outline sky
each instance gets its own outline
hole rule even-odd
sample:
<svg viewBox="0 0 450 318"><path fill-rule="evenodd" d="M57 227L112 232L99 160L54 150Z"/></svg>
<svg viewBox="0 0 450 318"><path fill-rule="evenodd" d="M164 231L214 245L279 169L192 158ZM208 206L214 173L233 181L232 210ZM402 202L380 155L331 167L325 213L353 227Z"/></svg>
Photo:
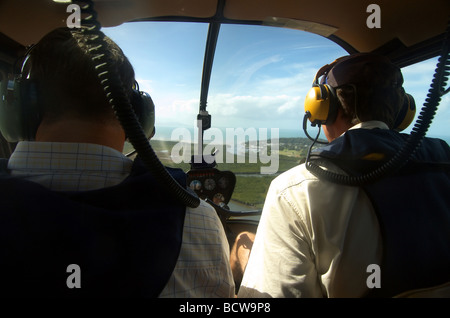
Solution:
<svg viewBox="0 0 450 318"><path fill-rule="evenodd" d="M233 25L222 25L218 41L208 97L207 110L211 114L213 127L228 128L278 128L285 131L294 131L303 136L301 127L304 111L304 99L319 68L348 53L333 42L320 36L302 31L269 27ZM161 127L195 127L199 106L201 80L204 54L208 25L203 23L138 22L140 23L126 23L114 28L101 29L122 48L134 67L140 90L148 92L155 102L157 135L165 130ZM404 87L407 92L414 96L418 108L417 117L423 104L431 82L437 59L436 58L402 69L405 80ZM450 98L447 94L442 100L432 124L428 132L429 136L445 137L450 136ZM413 124L404 132L409 133ZM314 127L309 134L315 134Z"/></svg>

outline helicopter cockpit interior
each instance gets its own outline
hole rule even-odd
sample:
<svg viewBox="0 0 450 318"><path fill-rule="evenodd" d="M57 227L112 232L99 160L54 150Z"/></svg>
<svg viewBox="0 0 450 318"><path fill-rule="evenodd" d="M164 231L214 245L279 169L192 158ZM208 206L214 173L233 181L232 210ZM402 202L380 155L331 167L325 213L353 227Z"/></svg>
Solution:
<svg viewBox="0 0 450 318"><path fill-rule="evenodd" d="M334 182L349 185L358 185L394 171L407 160L426 134L448 139L449 98L446 83L448 75L450 35L450 2L446 0L411 0L407 2L383 0L374 1L328 0L317 2L302 0L98 0L91 1L37 0L4 0L0 4L0 114L6 110L13 91L13 83L17 60L25 55L30 45L35 44L49 31L63 26L85 27L98 45L94 51L99 78L111 80L109 84L102 84L106 94L113 96L111 104L128 137L125 153L133 159L138 154L145 165L177 200L190 207L197 207L201 199L212 205L220 217L231 245L238 233L244 230L256 232L268 187L276 176L309 159L309 152L323 140L320 130L315 139L309 135L317 126L308 122L303 106L316 70L340 56L365 52L376 53L387 57L404 72L406 89L415 97L417 110L410 119L414 124L404 130L413 136L390 162L362 177L348 178L322 171L313 165L307 165L314 173ZM155 135L150 139L144 133L128 100L121 95L119 82L114 81L116 73L103 58L102 43L96 36L100 30L119 44L135 66L139 90L151 94L154 104ZM18 141L4 133L0 137L0 158L9 158ZM167 172L165 167L179 167L187 173L187 187L181 187Z"/></svg>

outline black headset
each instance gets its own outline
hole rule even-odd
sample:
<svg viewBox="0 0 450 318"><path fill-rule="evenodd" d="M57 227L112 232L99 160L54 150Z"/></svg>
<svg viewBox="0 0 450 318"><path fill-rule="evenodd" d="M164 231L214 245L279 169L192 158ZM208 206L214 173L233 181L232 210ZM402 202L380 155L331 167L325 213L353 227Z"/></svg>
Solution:
<svg viewBox="0 0 450 318"><path fill-rule="evenodd" d="M0 97L0 130L5 139L9 142L17 142L23 140L34 140L39 125L42 119L43 109L39 102L35 80L31 78L31 68L27 65L31 55L34 45L28 48L23 58L19 59L16 63L14 81L8 84L7 92L1 92ZM145 92L140 91L136 81L130 98L130 102L142 128L146 136L149 138L154 135L155 115L155 106L149 94ZM20 69L16 67L20 64Z"/></svg>
<svg viewBox="0 0 450 318"><path fill-rule="evenodd" d="M326 83L326 79L331 70L344 61L349 61L365 59L365 60L380 59L381 57L369 54L357 54L355 55L342 57L329 64L324 66L319 69L313 81L312 87L306 96L304 104L305 115L313 125L332 124L336 119L339 103L336 93L336 88ZM403 104L396 118L393 129L401 131L407 128L412 122L415 116L416 108L414 99L411 95L404 92ZM340 85L348 85L353 84L351 74L346 81L340 83ZM350 62L349 67L353 66ZM323 78L319 83L321 77Z"/></svg>

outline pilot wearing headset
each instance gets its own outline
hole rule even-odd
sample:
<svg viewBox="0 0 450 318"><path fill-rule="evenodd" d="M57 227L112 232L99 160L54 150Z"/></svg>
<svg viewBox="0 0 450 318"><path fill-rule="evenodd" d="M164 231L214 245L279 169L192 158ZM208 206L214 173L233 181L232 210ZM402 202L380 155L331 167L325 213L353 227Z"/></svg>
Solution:
<svg viewBox="0 0 450 318"><path fill-rule="evenodd" d="M447 144L439 139L425 138L406 165L393 173L369 184L347 185L330 181L308 167L312 163L329 172L356 177L369 173L391 158L402 147L408 136L397 131L407 127L414 116L414 100L402 88L403 80L400 69L384 57L372 54L356 54L339 59L320 69L305 100L305 117L315 124L323 125L328 144L311 152L306 163L296 167L276 178L269 188L258 229L237 297L391 297L408 291L433 287L450 282L450 200L448 194L450 190L449 172L450 150Z"/></svg>
<svg viewBox="0 0 450 318"><path fill-rule="evenodd" d="M126 135L109 104L96 75L86 35L79 31L60 28L49 33L26 55L14 87L14 100L9 100L0 105L1 119L0 128L7 141L20 141L0 174L0 199L2 210L0 236L2 257L0 261L2 288L11 296L76 296L223 297L234 297L234 285L229 264L229 247L220 221L213 208L203 202L198 208L188 208L178 203L153 177L138 158L133 161L122 154ZM106 36L104 52L109 55L108 59L117 69L126 93L146 135L150 138L154 131L154 105L149 96L135 89L134 69L120 48ZM70 274L66 270L71 263L79 266L79 288L72 288L66 282ZM173 169L169 173L183 186L186 176L181 170Z"/></svg>

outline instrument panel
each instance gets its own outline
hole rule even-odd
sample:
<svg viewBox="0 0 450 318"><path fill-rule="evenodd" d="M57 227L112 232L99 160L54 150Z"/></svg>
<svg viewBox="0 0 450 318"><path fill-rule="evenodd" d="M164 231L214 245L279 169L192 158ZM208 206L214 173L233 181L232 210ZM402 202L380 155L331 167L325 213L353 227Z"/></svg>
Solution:
<svg viewBox="0 0 450 318"><path fill-rule="evenodd" d="M222 206L227 204L230 200L236 184L236 178L233 172L229 171L223 171L213 168L208 168L206 169L196 169L190 170L187 174L189 187L196 192L199 197L203 199L208 198L218 205Z"/></svg>

